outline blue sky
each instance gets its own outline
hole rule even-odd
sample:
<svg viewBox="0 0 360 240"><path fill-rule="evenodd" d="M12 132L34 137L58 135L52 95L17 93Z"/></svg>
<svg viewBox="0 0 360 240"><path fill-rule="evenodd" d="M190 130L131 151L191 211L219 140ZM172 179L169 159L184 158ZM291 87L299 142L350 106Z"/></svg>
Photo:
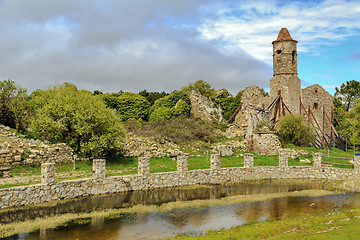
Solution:
<svg viewBox="0 0 360 240"><path fill-rule="evenodd" d="M80 89L97 90L105 92L129 91L136 92L146 89L150 91L169 91L174 90L200 79L207 81L215 88L226 88L234 94L248 86L255 85L268 89L269 81L272 76L272 42L282 27L286 27L294 39L298 41L298 71L303 87L316 83L321 85L333 95L335 87L346 81L360 79L360 0L287 1L275 0L262 1L240 0L236 1L224 0L184 0L180 1L158 0L76 0L49 1L45 0L0 0L0 31L3 36L0 40L0 79L10 78L31 91L67 81L76 84Z"/></svg>

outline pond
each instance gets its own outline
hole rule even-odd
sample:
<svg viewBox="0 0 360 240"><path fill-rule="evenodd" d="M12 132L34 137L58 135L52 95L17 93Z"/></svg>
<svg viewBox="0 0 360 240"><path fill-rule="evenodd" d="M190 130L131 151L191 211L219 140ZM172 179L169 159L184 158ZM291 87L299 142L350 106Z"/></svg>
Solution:
<svg viewBox="0 0 360 240"><path fill-rule="evenodd" d="M4 239L150 239L166 238L180 234L200 235L210 229L215 230L241 225L250 222L274 219L280 219L285 216L323 211L335 211L346 208L355 207L360 207L360 194L349 193L345 194L335 194L318 197L292 196L284 196L261 200L260 196L265 196L273 194L289 193L309 189L324 189L325 184L318 182L285 182L246 183L230 186L210 185L181 188L162 189L132 192L102 196L96 196L59 203L54 206L45 206L4 212L0 214L0 223L10 225L19 222L31 224L34 219L45 219L50 222L56 217L66 216L70 213L84 214L85 218L78 219L70 218L66 225L48 227L47 224L40 225L40 229L26 234L20 230L15 234ZM233 204L213 205L212 201L216 199L226 199L239 195L253 196L253 200ZM182 207L181 203L186 203L197 199L206 201L209 203L201 207ZM161 206L174 203L176 207L159 211L140 210L149 206ZM112 210L132 209L131 211L111 216L101 213ZM133 207L144 205L138 211Z"/></svg>

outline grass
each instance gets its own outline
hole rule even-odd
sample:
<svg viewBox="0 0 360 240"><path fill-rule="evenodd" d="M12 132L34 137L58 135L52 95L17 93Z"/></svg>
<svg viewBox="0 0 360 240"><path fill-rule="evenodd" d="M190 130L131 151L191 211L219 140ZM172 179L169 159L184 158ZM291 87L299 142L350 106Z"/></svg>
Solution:
<svg viewBox="0 0 360 240"><path fill-rule="evenodd" d="M259 222L247 224L226 230L212 231L207 232L205 236L195 237L178 236L173 239L200 239L204 240L208 239L215 240L219 239L223 240L250 239L287 239L291 240L296 239L321 239L326 240L337 239L358 239L360 235L360 228L358 227L360 223L360 209L351 209L338 212L329 213L325 212L307 215L292 216L279 220L273 220L265 222Z"/></svg>

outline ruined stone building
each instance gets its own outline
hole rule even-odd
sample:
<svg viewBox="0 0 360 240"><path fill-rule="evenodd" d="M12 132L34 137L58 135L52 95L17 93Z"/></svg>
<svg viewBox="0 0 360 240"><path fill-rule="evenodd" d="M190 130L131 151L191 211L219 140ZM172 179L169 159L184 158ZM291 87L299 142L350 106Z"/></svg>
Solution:
<svg viewBox="0 0 360 240"><path fill-rule="evenodd" d="M297 41L293 39L286 28L282 28L280 31L276 40L272 42L273 46L273 77L270 81L270 97L263 96L258 87L254 86L245 88L242 97L242 104L241 108L236 116L234 123L227 129L227 137L241 136L245 139L247 151L252 151L261 154L276 154L281 147L276 135L263 125L264 121L277 120L290 112L293 114L302 114L308 122L318 130L324 132L330 136L331 132L333 97L317 83L301 90L301 82L298 76L297 69ZM274 116L274 110L268 107L276 101L280 102L280 98L282 105L278 105Z"/></svg>
<svg viewBox="0 0 360 240"><path fill-rule="evenodd" d="M297 74L297 41L293 39L286 28L282 28L280 31L276 40L272 42L273 46L273 77L270 81L270 91L271 99L274 100L279 94L283 101L292 113L296 113L301 114L317 128L330 136L331 134L332 111L333 105L333 96L328 93L324 88L317 84L312 85L304 89L301 89L301 82Z"/></svg>

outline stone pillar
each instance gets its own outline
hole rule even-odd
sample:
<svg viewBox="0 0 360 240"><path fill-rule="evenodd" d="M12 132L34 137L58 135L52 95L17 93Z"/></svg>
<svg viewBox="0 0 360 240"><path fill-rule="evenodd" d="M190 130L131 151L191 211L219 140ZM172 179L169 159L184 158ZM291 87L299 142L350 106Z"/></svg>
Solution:
<svg viewBox="0 0 360 240"><path fill-rule="evenodd" d="M177 156L177 172L184 173L188 171L188 157L186 156Z"/></svg>
<svg viewBox="0 0 360 240"><path fill-rule="evenodd" d="M250 168L254 167L254 157L252 153L245 153L244 156L244 167L246 168Z"/></svg>
<svg viewBox="0 0 360 240"><path fill-rule="evenodd" d="M279 167L284 168L284 167L288 167L288 156L289 156L287 152L280 152L279 155Z"/></svg>
<svg viewBox="0 0 360 240"><path fill-rule="evenodd" d="M54 184L56 180L55 163L43 163L41 166L41 184L50 185Z"/></svg>
<svg viewBox="0 0 360 240"><path fill-rule="evenodd" d="M360 156L354 156L354 174L356 175L360 175Z"/></svg>
<svg viewBox="0 0 360 240"><path fill-rule="evenodd" d="M212 154L210 158L210 169L213 170L219 170L221 167L221 163L220 154Z"/></svg>
<svg viewBox="0 0 360 240"><path fill-rule="evenodd" d="M106 170L105 168L106 160L104 159L94 159L93 162L93 178L98 179L105 179Z"/></svg>
<svg viewBox="0 0 360 240"><path fill-rule="evenodd" d="M138 174L144 176L144 177L149 175L150 173L150 158L148 157L139 157L138 160Z"/></svg>
<svg viewBox="0 0 360 240"><path fill-rule="evenodd" d="M314 153L313 156L313 165L315 169L321 169L322 161L322 154L320 153Z"/></svg>

